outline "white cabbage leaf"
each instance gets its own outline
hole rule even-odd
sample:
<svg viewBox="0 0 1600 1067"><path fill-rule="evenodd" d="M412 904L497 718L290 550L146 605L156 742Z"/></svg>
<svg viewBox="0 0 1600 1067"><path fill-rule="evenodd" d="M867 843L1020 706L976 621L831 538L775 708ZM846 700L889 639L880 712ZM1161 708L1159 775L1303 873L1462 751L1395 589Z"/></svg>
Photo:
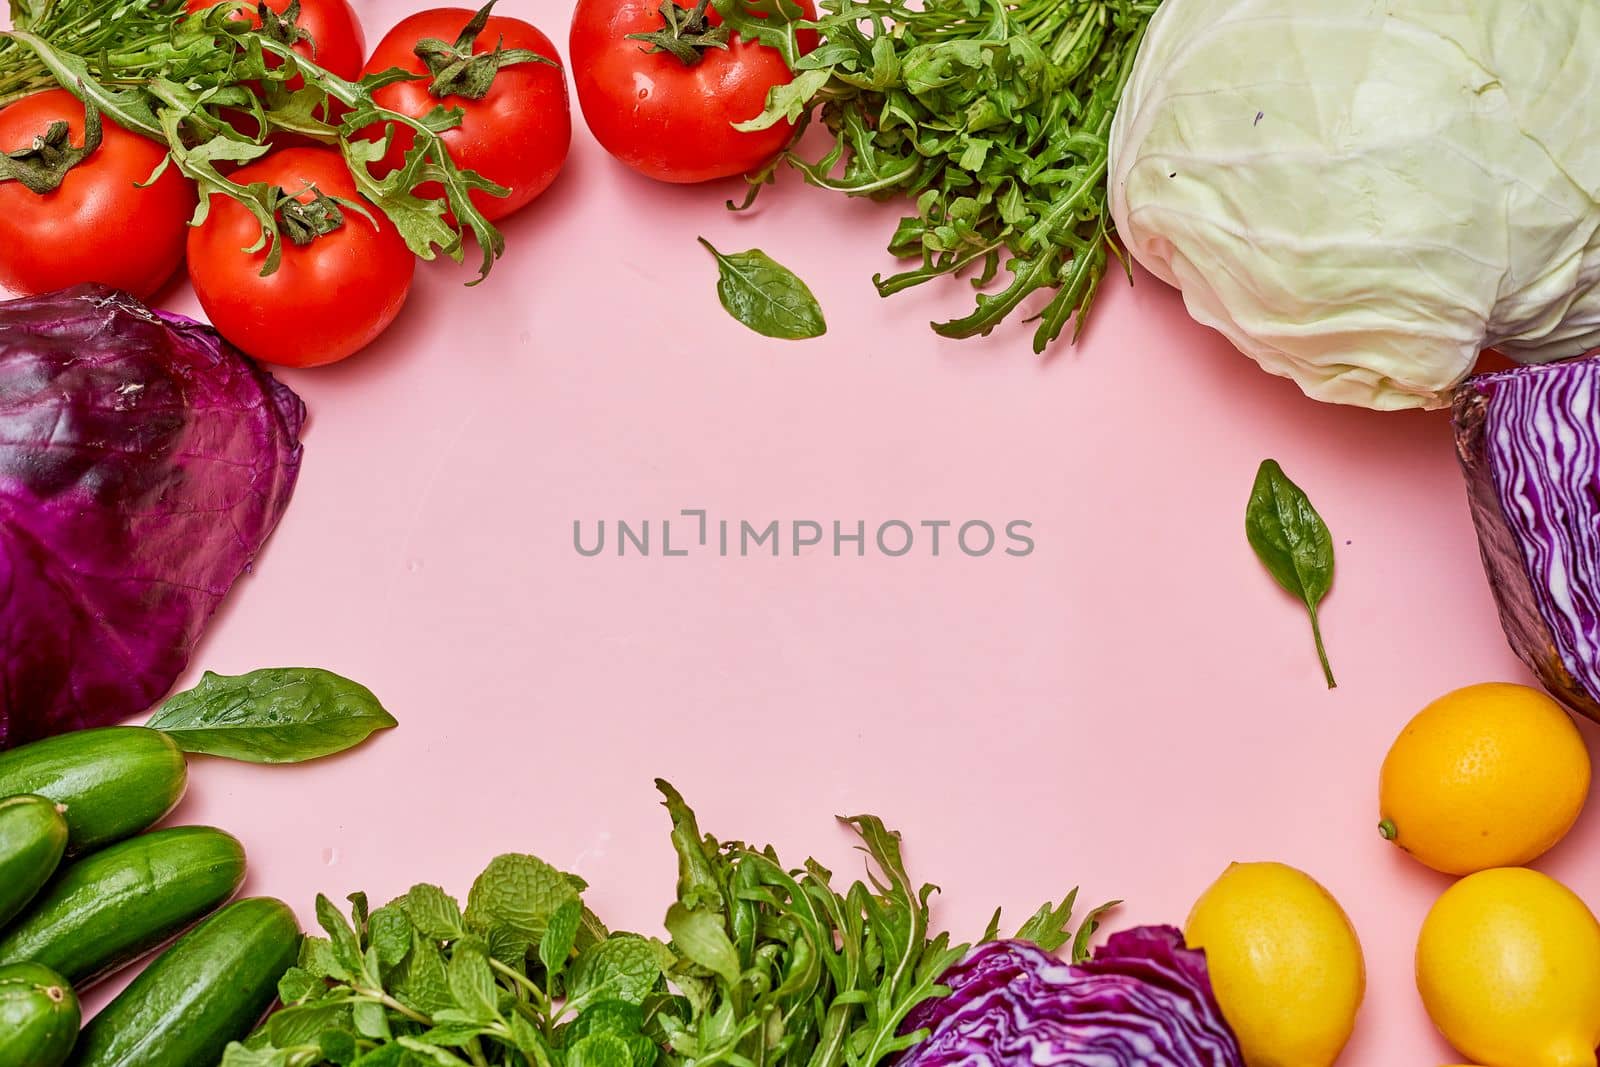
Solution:
<svg viewBox="0 0 1600 1067"><path fill-rule="evenodd" d="M1166 0L1152 22L1113 126L1109 188L1116 230L1134 258L1180 291L1193 318L1220 331L1266 370L1292 379L1316 399L1383 409L1442 406L1487 346L1528 364L1562 359L1600 345L1600 0Z"/></svg>

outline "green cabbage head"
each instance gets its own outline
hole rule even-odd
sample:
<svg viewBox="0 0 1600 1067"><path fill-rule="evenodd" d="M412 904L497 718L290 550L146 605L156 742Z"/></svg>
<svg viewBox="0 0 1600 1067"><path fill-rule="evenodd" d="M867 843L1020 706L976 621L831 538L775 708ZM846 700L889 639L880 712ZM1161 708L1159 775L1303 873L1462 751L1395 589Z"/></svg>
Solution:
<svg viewBox="0 0 1600 1067"><path fill-rule="evenodd" d="M1528 363L1555 361L1600 346L1600 0L1166 0L1152 21L1111 133L1111 207L1119 236L1141 264L1180 290L1192 316L1220 331L1265 369L1294 380L1315 399L1386 409L1442 406L1486 346Z"/></svg>

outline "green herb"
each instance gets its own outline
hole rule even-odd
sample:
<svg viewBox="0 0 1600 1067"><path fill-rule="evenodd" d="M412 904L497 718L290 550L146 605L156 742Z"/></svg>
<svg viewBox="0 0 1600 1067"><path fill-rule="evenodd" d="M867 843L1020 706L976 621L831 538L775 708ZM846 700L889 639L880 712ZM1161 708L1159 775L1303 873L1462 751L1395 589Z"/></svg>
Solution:
<svg viewBox="0 0 1600 1067"><path fill-rule="evenodd" d="M344 751L362 742L375 731L396 726L396 722L367 688L329 671L312 668L270 668L239 676L221 676L207 671L195 688L174 695L161 705L146 725L169 734L185 752L218 756L254 763L297 763Z"/></svg>
<svg viewBox="0 0 1600 1067"><path fill-rule="evenodd" d="M980 292L972 314L933 326L944 337L986 335L1036 291L1054 291L1035 317L1034 351L1042 351L1073 319L1081 332L1113 246L1106 186L1109 127L1156 0L932 0L823 0L819 19L805 22L794 0L714 0L719 15L741 35L780 48L797 77L771 91L764 113L739 127L758 130L786 120L801 128L819 119L832 136L825 152L811 160L800 154L799 131L784 158L813 185L875 200L904 196L915 202L915 213L903 218L888 244L891 253L918 265L874 282L883 296L947 275L974 274L974 285L983 291L1004 271L1010 276L996 289ZM815 27L822 40L817 50L801 56L796 31L799 27ZM773 177L777 162L750 179L750 199Z"/></svg>
<svg viewBox="0 0 1600 1067"><path fill-rule="evenodd" d="M728 254L721 252L702 236L699 241L715 258L719 267L718 294L723 307L738 321L757 333L780 339L805 339L820 336L826 332L826 324L820 306L808 287L799 277L758 249Z"/></svg>
<svg viewBox="0 0 1600 1067"><path fill-rule="evenodd" d="M1285 475L1276 460L1266 459L1259 468L1246 511L1246 536L1259 559L1282 588L1302 600L1308 610L1317 651L1330 690L1336 685L1325 650L1318 617L1318 605L1331 589L1334 572L1334 551L1331 533L1303 491Z"/></svg>
<svg viewBox="0 0 1600 1067"><path fill-rule="evenodd" d="M527 855L498 856L475 881L465 908L436 885L422 884L375 911L361 894L352 895L348 917L320 896L316 913L326 936L306 938L298 966L284 976L279 989L284 1006L244 1042L229 1046L222 1067L312 1067L326 1063L372 1067L756 1067L872 1067L927 1035L898 1033L907 1014L921 1001L947 993L937 979L968 950L929 930L928 901L935 888L912 883L902 861L899 836L870 815L842 820L858 834L875 870L839 894L828 871L812 859L799 869L785 869L773 851L702 835L693 814L673 788L661 781L679 864L678 892L665 918L671 942L607 930L581 903L584 882ZM1072 941L1074 959L1083 960L1101 908L1071 934L1072 896L1040 909L1019 934L1053 950ZM997 937L998 912L985 938Z"/></svg>
<svg viewBox="0 0 1600 1067"><path fill-rule="evenodd" d="M261 239L249 251L265 250L263 274L276 270L286 234L281 212L284 191L259 182L243 187L226 176L229 169L267 154L274 136L293 135L340 151L362 195L393 222L414 254L429 260L441 253L461 262L469 236L481 250L480 280L504 249L503 238L472 203L471 193L505 196L506 189L454 164L440 135L462 122L462 109L440 106L418 119L376 105L371 92L382 85L418 77L395 68L353 82L337 77L291 49L306 33L295 23L297 4L258 28L232 15L251 4L226 4L187 16L183 0L12 0L13 31L0 33L0 105L58 83L122 127L165 144L172 165L197 183L200 195L194 222L205 220L213 194L230 197L246 207L262 226ZM476 91L504 64L541 60L518 51L497 51L483 62L454 62L451 47L440 45L437 73ZM415 139L400 168L380 177L375 168L402 127Z"/></svg>

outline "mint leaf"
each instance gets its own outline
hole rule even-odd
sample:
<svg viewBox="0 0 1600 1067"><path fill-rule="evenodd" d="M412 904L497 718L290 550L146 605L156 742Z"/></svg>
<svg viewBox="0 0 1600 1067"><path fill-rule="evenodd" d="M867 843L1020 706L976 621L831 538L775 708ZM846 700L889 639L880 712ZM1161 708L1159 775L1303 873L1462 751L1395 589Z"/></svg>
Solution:
<svg viewBox="0 0 1600 1067"><path fill-rule="evenodd" d="M363 954L354 931L349 922L325 895L317 894L315 907L319 924L329 935L332 959L338 968L350 975L358 974L362 970Z"/></svg>
<svg viewBox="0 0 1600 1067"><path fill-rule="evenodd" d="M356 1061L359 1051L354 1035L344 1030L327 1030L320 1035L316 1044L323 1058L336 1067L349 1067Z"/></svg>
<svg viewBox="0 0 1600 1067"><path fill-rule="evenodd" d="M286 1005L293 1005L299 1002L310 999L324 990L324 981L314 976L300 966L293 966L279 979L278 992L280 1001Z"/></svg>
<svg viewBox="0 0 1600 1067"><path fill-rule="evenodd" d="M464 940L456 944L446 973L450 991L463 1013L475 1023L489 1024L499 1019L498 990L485 948L474 940Z"/></svg>
<svg viewBox="0 0 1600 1067"><path fill-rule="evenodd" d="M643 1034L645 1022L642 1008L634 1004L618 1000L598 1000L589 1005L566 1027L562 1036L567 1047L572 1048L591 1034L610 1034L624 1041L629 1051L632 1067L652 1067L657 1058L658 1052L655 1042Z"/></svg>
<svg viewBox="0 0 1600 1067"><path fill-rule="evenodd" d="M737 952L726 932L722 917L714 912L687 909L682 903L675 903L670 907L664 924L673 938L673 945L683 956L721 978L727 985L732 986L739 982L740 964Z"/></svg>
<svg viewBox="0 0 1600 1067"><path fill-rule="evenodd" d="M649 940L637 934L615 934L585 950L572 964L568 985L569 1007L604 1000L617 1000L639 1005L655 989L661 976L657 953Z"/></svg>
<svg viewBox="0 0 1600 1067"><path fill-rule="evenodd" d="M468 925L475 931L485 933L498 923L526 936L531 944L542 938L550 917L567 901L578 899L578 892L560 871L535 857L523 854L506 854L495 858L473 884L469 894L465 917Z"/></svg>
<svg viewBox="0 0 1600 1067"><path fill-rule="evenodd" d="M411 950L414 927L402 909L392 904L373 911L368 922L368 934L371 947L376 950L381 967L386 970L399 965Z"/></svg>
<svg viewBox="0 0 1600 1067"><path fill-rule="evenodd" d="M374 732L397 724L368 689L329 671L312 668L271 668L229 678L207 671L196 687L171 697L159 707L146 725L170 735L185 752L212 755L253 763L297 763L341 752L359 744Z"/></svg>
<svg viewBox="0 0 1600 1067"><path fill-rule="evenodd" d="M402 1036L392 1048L398 1053L408 1051L416 1054L415 1058L396 1057L385 1061L381 1067L387 1067L391 1064L409 1066L419 1059L424 1063L429 1063L444 1067L472 1067L467 1061L440 1047L428 1044L420 1039ZM373 1056L369 1055L361 1060L362 1067L368 1067L373 1061Z"/></svg>
<svg viewBox="0 0 1600 1067"><path fill-rule="evenodd" d="M351 1011L349 1003L342 1002L320 1002L286 1008L272 1015L266 1024L265 1031L271 1044L281 1048L316 1044L324 1031L332 1029L345 1029L351 1025Z"/></svg>
<svg viewBox="0 0 1600 1067"><path fill-rule="evenodd" d="M331 941L325 938L308 935L303 939L299 959L299 966L315 978L348 981L353 977L350 971L339 963L335 956Z"/></svg>
<svg viewBox="0 0 1600 1067"><path fill-rule="evenodd" d="M485 932L484 937L490 957L506 965L520 970L525 967L532 942L527 935L501 922L496 922Z"/></svg>
<svg viewBox="0 0 1600 1067"><path fill-rule="evenodd" d="M557 975L564 969L575 945L583 910L582 905L576 898L563 903L551 916L544 934L539 942L539 957L548 974L553 977Z"/></svg>
<svg viewBox="0 0 1600 1067"><path fill-rule="evenodd" d="M628 1044L621 1038L609 1033L596 1033L581 1039L568 1050L566 1061L567 1067L633 1067L632 1054Z"/></svg>
<svg viewBox="0 0 1600 1067"><path fill-rule="evenodd" d="M415 933L411 950L404 961L387 979L390 992L407 1007L427 1015L433 1015L456 1006L447 976L445 959L437 944L420 933Z"/></svg>
<svg viewBox="0 0 1600 1067"><path fill-rule="evenodd" d="M461 905L455 903L457 899L436 886L422 884L413 886L395 903L422 935L434 941L452 941L467 932L461 920Z"/></svg>
<svg viewBox="0 0 1600 1067"><path fill-rule="evenodd" d="M404 911L416 929L434 941L452 941L464 934L463 918L459 904L442 889L431 884L417 884L394 903Z"/></svg>
<svg viewBox="0 0 1600 1067"><path fill-rule="evenodd" d="M284 1050L269 1048L252 1049L236 1041L228 1043L221 1062L222 1067L290 1067L290 1053Z"/></svg>
<svg viewBox="0 0 1600 1067"><path fill-rule="evenodd" d="M388 1024L386 1010L382 1005L372 1001L358 1001L352 1007L352 1019L356 1032L363 1037L380 1041L388 1041L392 1037Z"/></svg>

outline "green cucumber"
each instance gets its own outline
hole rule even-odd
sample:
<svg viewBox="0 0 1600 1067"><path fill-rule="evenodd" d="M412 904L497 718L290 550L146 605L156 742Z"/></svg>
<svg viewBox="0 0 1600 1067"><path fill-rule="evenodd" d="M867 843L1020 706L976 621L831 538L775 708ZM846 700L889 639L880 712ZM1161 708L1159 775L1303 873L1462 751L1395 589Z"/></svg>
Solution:
<svg viewBox="0 0 1600 1067"><path fill-rule="evenodd" d="M204 827L182 827L152 832L109 847L66 866L43 891L30 910L0 940L0 964L31 961L57 970L80 990L159 945L225 903L243 882L246 856L238 840L220 830Z"/></svg>
<svg viewBox="0 0 1600 1067"><path fill-rule="evenodd" d="M63 978L47 968L30 963L0 967L0 1067L61 1067L74 1047L80 1021L80 1005L72 989Z"/></svg>
<svg viewBox="0 0 1600 1067"><path fill-rule="evenodd" d="M67 824L56 803L35 795L22 795L0 799L0 929L22 911L54 873L64 854L68 838Z"/></svg>
<svg viewBox="0 0 1600 1067"><path fill-rule="evenodd" d="M296 960L300 941L300 927L289 906L273 898L246 898L225 907L176 941L91 1021L80 1036L72 1067L187 1067L218 1063L229 1041L242 1040L259 1021L276 998L278 981Z"/></svg>
<svg viewBox="0 0 1600 1067"><path fill-rule="evenodd" d="M182 797L186 784L186 757L171 738L158 731L140 727L109 727L62 735L0 753L0 796L35 793L64 806L70 834L69 851L79 853L138 834L168 814Z"/></svg>

